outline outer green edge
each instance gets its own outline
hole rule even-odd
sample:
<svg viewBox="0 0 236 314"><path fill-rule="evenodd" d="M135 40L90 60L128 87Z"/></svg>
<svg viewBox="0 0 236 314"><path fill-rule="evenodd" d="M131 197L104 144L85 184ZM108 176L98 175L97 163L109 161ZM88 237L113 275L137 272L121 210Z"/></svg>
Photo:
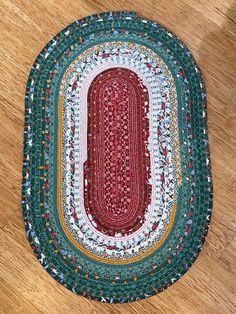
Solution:
<svg viewBox="0 0 236 314"><path fill-rule="evenodd" d="M35 247L32 242L32 236L29 225L30 223L30 213L27 209L24 201L24 197L26 190L26 179L23 178L22 183L22 204L25 223L25 227L27 234L28 239L31 243L32 248L37 257L42 264L45 269L58 281L61 283L63 282L59 276L55 276L49 268L41 262L40 257L40 253ZM211 170L211 165L209 160L208 174L210 178L209 188L210 186L209 194L210 200L211 200L210 204L212 207L212 197L213 189L211 177ZM27 142L28 134L24 132L24 147L23 152L25 156L29 148ZM102 301L109 302L113 302L115 303L122 301L119 299L110 300L110 299L103 300L103 298L99 298L91 296L88 296L89 298ZM206 235L207 235L210 220L211 216L211 212L210 210L207 220L207 228L206 226L204 237L202 241L202 245L204 244ZM31 78L33 75L34 70L32 67L27 84L26 91L26 96L31 85L30 84ZM25 127L26 129L28 119L27 114L28 103L26 98L25 107ZM45 50L52 42L51 40L41 52L35 62L36 63L39 57L43 54ZM27 169L27 164L23 161L23 177ZM191 264L189 268L191 267L194 261L195 261L201 250L201 247L198 252L195 254L194 259ZM205 93L205 87L203 82L202 75L199 70L200 75L200 79L203 85L202 89ZM155 294L156 293L152 293L147 296L142 297L137 299L145 298ZM134 301L133 297L132 299L127 299L123 301L125 302ZM207 143L208 157L210 153L209 146ZM57 35L64 33L68 27L67 27ZM205 118L204 123L207 131L206 119ZM174 34L173 36L179 41L181 41ZM205 137L208 142L208 134L206 134ZM195 61L193 58L194 65L197 66ZM163 290L167 288L169 286L165 286ZM102 16L107 13L104 13L99 16ZM187 47L181 42L185 48ZM69 26L70 28L74 23ZM122 11L118 13L123 13ZM188 270L186 269L184 273Z"/></svg>

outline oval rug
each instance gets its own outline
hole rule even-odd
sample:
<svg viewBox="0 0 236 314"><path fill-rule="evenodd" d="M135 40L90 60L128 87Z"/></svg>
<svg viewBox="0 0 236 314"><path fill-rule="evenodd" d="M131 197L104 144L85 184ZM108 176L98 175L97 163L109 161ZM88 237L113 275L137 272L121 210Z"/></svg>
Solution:
<svg viewBox="0 0 236 314"><path fill-rule="evenodd" d="M27 84L25 118L22 204L27 235L36 256L44 268L60 283L74 292L92 299L113 303L121 303L143 299L162 291L179 279L192 265L202 248L210 220L212 205L212 189L206 115L206 97L203 79L190 51L175 35L157 23L139 16L133 12L110 12L90 16L77 21L67 27L51 40L38 56L31 70Z"/></svg>

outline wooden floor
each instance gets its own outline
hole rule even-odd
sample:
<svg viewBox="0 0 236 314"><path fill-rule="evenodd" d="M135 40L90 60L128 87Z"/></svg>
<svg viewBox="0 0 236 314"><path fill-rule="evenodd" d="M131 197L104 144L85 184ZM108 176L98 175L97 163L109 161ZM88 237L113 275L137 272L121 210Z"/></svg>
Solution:
<svg viewBox="0 0 236 314"><path fill-rule="evenodd" d="M0 0L0 10L1 14L0 25L1 32L0 37L1 48L0 63L0 127L0 248L0 313L51 313L77 313L81 314L94 313L149 313L223 313L236 313L235 295L236 287L236 136L236 58L235 50L236 40L236 3L230 0L147 0L143 1L117 0L82 1L76 0ZM94 13L112 10L134 10L145 17L158 21L175 33L184 41L193 53L204 75L208 94L208 115L214 186L214 208L212 222L206 243L202 253L189 272L165 292L143 301L120 305L107 305L77 296L60 285L46 273L34 256L26 239L22 220L21 203L21 185L22 145L25 85L30 68L37 55L48 41L64 27L75 20Z"/></svg>

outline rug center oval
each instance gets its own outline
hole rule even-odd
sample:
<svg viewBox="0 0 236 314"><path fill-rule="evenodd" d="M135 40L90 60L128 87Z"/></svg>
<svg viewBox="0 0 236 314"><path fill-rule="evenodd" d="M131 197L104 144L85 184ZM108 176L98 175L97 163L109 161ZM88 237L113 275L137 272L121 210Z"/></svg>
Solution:
<svg viewBox="0 0 236 314"><path fill-rule="evenodd" d="M163 244L172 229L176 214L178 190L181 183L179 149L177 105L177 94L173 77L166 64L150 50L138 44L133 44L130 51L130 43L122 42L110 42L103 44L99 44L87 50L75 59L65 71L61 80L58 102L58 152L57 205L60 222L66 237L81 251L92 258L106 263L119 264L126 264L148 256ZM85 63L85 57L91 61ZM140 69L139 63L144 64Z"/></svg>
<svg viewBox="0 0 236 314"><path fill-rule="evenodd" d="M148 113L149 97L147 89L135 72L124 68L111 68L97 75L92 82L89 88L87 102L88 110L87 115L88 127L87 138L87 159L84 165L84 200L86 213L98 230L110 236L130 234L138 229L144 222L145 213L151 200L150 169L150 156L148 148L148 138L149 134Z"/></svg>

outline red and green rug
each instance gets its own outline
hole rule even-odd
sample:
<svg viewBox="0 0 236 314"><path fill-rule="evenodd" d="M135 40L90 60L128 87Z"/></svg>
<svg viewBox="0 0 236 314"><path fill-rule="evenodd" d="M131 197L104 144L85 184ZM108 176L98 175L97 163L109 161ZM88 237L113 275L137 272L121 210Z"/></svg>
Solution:
<svg viewBox="0 0 236 314"><path fill-rule="evenodd" d="M139 16L133 12L110 12L90 16L75 22L64 29L48 43L36 59L29 76L26 95L22 202L27 235L35 254L44 268L60 283L74 292L92 299L113 303L122 303L146 298L164 290L181 277L192 265L202 248L209 224L212 210L212 188L206 114L206 95L202 76L191 53L179 38L159 24Z"/></svg>

